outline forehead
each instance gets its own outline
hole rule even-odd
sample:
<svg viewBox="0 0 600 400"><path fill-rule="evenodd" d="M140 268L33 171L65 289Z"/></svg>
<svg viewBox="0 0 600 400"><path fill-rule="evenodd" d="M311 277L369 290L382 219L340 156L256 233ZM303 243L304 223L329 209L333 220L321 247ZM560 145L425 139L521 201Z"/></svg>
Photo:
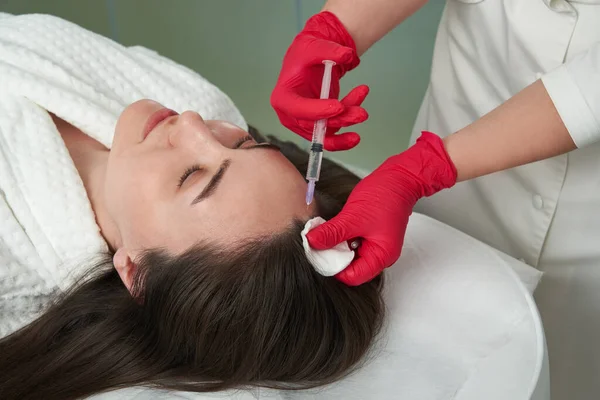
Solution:
<svg viewBox="0 0 600 400"><path fill-rule="evenodd" d="M292 164L279 152L266 149L239 151L245 153L233 159L219 186L210 197L184 210L188 217L189 237L229 242L233 240L284 231L290 225L293 219L307 220L315 214L315 205L307 206L304 201L307 186L304 178Z"/></svg>

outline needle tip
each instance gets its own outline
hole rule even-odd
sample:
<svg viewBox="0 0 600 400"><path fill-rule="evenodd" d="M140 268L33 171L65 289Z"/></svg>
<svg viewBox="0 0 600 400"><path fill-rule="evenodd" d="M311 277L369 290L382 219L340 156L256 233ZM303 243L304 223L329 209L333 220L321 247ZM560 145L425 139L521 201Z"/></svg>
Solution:
<svg viewBox="0 0 600 400"><path fill-rule="evenodd" d="M315 185L314 181L310 181L308 184L308 190L307 188L306 198L305 198L307 206L311 204L314 196L314 191Z"/></svg>

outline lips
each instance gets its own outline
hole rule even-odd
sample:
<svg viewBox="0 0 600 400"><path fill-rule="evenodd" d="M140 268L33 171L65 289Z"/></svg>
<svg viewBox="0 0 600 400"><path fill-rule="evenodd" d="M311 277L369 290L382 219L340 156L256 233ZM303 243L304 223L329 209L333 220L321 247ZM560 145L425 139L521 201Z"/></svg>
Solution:
<svg viewBox="0 0 600 400"><path fill-rule="evenodd" d="M178 115L178 113L170 109L164 108L153 113L148 119L144 128L142 135L142 140L144 140L158 124L167 118L171 116Z"/></svg>

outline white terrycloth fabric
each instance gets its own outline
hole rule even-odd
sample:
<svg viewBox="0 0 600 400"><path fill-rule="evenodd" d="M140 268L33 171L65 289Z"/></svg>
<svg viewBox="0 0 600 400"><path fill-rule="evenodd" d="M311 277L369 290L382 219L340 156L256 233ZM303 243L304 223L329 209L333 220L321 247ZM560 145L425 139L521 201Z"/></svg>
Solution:
<svg viewBox="0 0 600 400"><path fill-rule="evenodd" d="M48 15L31 15L15 16L0 13L0 337L12 332L32 319L53 291L68 288L84 269L86 257L107 250L82 183L60 135L46 110L50 111L110 148L117 119L124 107L140 99L151 98L176 111L195 110L205 118L226 120L247 129L245 121L230 99L217 88L194 72L142 47L127 48L66 21Z"/></svg>
<svg viewBox="0 0 600 400"><path fill-rule="evenodd" d="M317 272L324 276L333 276L345 269L352 261L354 257L354 252L345 241L330 249L324 250L316 250L310 247L306 236L309 231L327 221L320 217L316 217L306 222L305 226L301 233L304 250L307 257Z"/></svg>

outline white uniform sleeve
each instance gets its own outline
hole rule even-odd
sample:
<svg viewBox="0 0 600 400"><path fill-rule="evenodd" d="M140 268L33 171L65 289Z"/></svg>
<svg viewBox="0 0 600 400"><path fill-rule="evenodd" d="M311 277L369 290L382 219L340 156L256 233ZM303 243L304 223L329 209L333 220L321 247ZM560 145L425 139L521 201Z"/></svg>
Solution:
<svg viewBox="0 0 600 400"><path fill-rule="evenodd" d="M575 144L579 148L600 140L600 42L597 42L586 51L578 55L573 59L542 77L542 81L554 104L562 120L569 132Z"/></svg>

